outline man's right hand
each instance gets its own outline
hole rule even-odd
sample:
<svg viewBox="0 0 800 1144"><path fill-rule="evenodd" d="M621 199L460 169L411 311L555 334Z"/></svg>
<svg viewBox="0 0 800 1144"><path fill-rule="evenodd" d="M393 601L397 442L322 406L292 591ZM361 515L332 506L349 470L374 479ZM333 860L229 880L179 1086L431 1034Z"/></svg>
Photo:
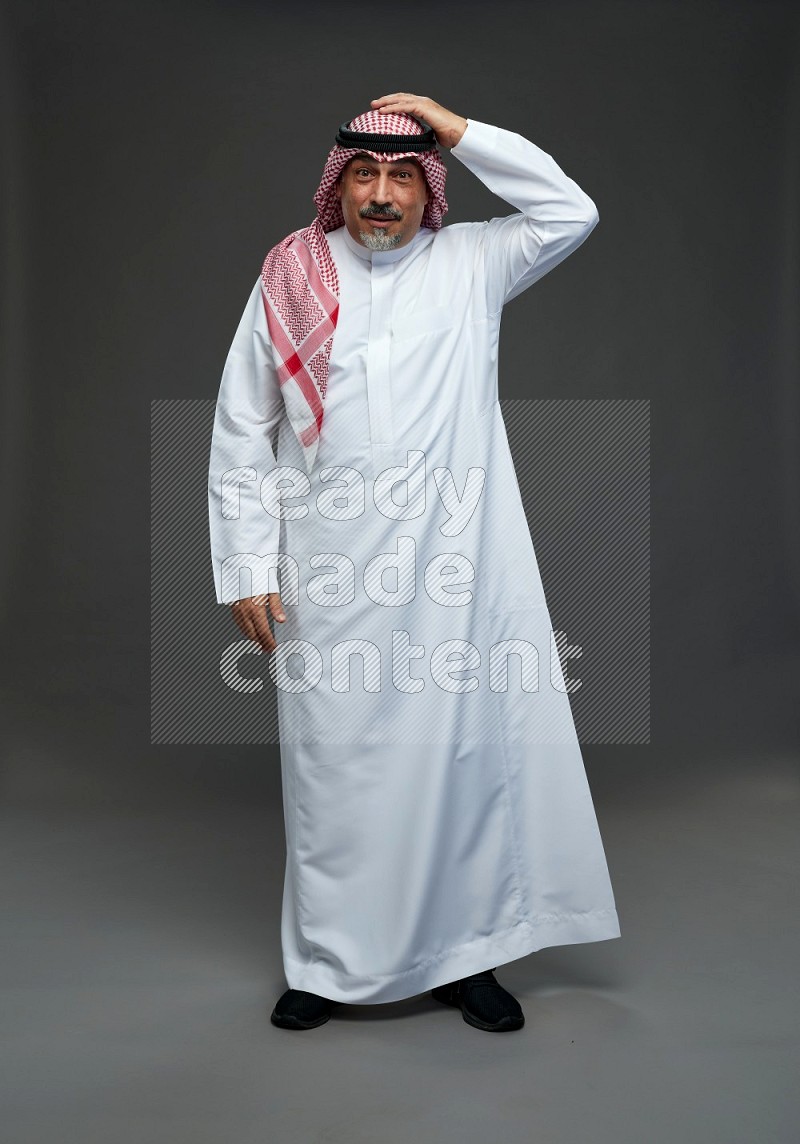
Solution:
<svg viewBox="0 0 800 1144"><path fill-rule="evenodd" d="M236 624L247 638L258 643L265 652L271 653L277 645L269 626L267 615L267 607L276 622L285 622L285 615L279 592L275 592L243 599L230 606Z"/></svg>

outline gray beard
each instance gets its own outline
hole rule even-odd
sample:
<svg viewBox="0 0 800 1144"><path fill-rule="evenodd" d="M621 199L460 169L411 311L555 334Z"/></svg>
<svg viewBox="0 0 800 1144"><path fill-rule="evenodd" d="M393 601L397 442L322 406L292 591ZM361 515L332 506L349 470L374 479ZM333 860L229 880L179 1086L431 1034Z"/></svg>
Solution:
<svg viewBox="0 0 800 1144"><path fill-rule="evenodd" d="M359 230L359 236L361 241L364 246L373 251L386 251L394 249L400 242L402 238L402 234L390 235L382 231L378 231L367 233Z"/></svg>

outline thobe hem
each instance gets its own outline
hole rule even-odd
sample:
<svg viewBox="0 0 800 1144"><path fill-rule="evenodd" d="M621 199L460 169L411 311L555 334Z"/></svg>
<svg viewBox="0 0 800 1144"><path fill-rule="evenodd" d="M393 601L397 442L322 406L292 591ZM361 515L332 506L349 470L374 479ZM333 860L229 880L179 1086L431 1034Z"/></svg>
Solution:
<svg viewBox="0 0 800 1144"><path fill-rule="evenodd" d="M544 915L535 923L525 920L506 930L456 946L405 971L387 975L360 975L339 971L326 963L300 962L284 955L284 970L289 988L312 992L331 1000L351 1004L387 1003L414 996L463 977L513 961L546 947L613 939L621 936L617 908L605 908L581 913Z"/></svg>

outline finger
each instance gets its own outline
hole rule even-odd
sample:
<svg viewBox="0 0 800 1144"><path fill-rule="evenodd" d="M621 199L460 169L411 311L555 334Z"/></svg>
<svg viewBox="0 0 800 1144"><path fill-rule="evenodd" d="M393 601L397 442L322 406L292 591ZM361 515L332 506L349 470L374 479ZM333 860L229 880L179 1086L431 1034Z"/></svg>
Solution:
<svg viewBox="0 0 800 1144"><path fill-rule="evenodd" d="M256 632L247 612L240 603L233 607L232 612L235 621L242 634L249 640L256 640Z"/></svg>
<svg viewBox="0 0 800 1144"><path fill-rule="evenodd" d="M430 100L410 96L406 98L400 98L383 103L373 108L381 115L407 114L435 126L444 110L437 104Z"/></svg>
<svg viewBox="0 0 800 1144"><path fill-rule="evenodd" d="M279 622L285 622L285 614L279 593L271 593L269 599L269 605L272 616Z"/></svg>
<svg viewBox="0 0 800 1144"><path fill-rule="evenodd" d="M255 629L255 639L266 653L270 653L275 649L277 645L269 626L267 618L266 610L262 608L252 610L250 617Z"/></svg>
<svg viewBox="0 0 800 1144"><path fill-rule="evenodd" d="M394 93L394 94L381 97L370 102L379 110L387 107L412 106L417 106L422 104L424 100L417 96L407 93Z"/></svg>

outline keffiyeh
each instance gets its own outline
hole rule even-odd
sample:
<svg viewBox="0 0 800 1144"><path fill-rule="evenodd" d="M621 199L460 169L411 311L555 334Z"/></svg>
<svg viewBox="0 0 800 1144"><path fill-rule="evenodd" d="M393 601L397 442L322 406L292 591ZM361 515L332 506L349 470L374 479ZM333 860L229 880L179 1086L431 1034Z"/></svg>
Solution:
<svg viewBox="0 0 800 1144"><path fill-rule="evenodd" d="M313 469L322 423L330 357L339 309L339 282L326 233L344 225L344 215L334 187L343 168L356 154L367 153L380 162L414 158L422 165L430 193L420 225L437 230L448 208L444 191L447 172L433 138L425 150L373 150L368 144L390 146L387 136L427 136L430 130L409 114L368 111L342 127L337 138L347 139L347 132L358 133L358 145L350 146L337 142L329 152L319 187L313 197L318 213L311 225L293 232L269 251L262 266L261 287L269 332L277 358L278 376L289 421L303 449L308 473Z"/></svg>

